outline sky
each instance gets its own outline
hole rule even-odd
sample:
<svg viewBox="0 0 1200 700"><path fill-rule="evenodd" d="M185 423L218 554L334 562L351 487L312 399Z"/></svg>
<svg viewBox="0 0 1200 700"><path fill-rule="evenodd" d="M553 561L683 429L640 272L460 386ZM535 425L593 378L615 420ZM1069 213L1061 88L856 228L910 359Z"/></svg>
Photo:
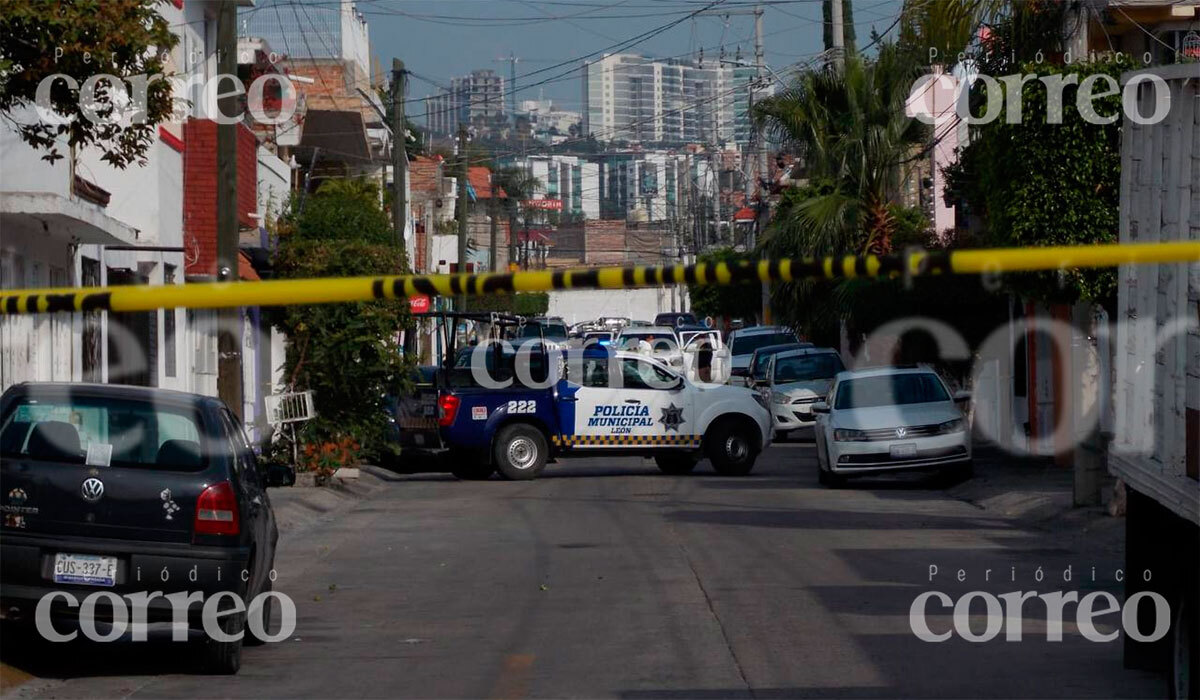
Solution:
<svg viewBox="0 0 1200 700"><path fill-rule="evenodd" d="M753 60L753 15L722 15L720 10L745 11L754 5L748 0L499 0L356 0L356 5L368 20L372 53L387 70L394 56L403 60L411 75L408 91L410 101L438 92L434 83L447 86L451 77L463 75L475 69L494 69L508 80L510 51L517 59L517 101L545 96L562 109L579 111L581 98L580 59L594 52L616 52L609 47L635 40L623 51L659 57L683 56L703 48L705 61L718 58L723 46L727 59L732 60L739 46L743 60ZM765 0L763 30L766 62L775 72L786 73L789 66L808 60L823 49L820 0ZM872 27L882 32L894 24L903 0L853 0L859 46L868 42ZM689 19L688 14L715 2L715 10ZM408 109L423 122L423 106ZM643 41L634 38L649 33Z"/></svg>

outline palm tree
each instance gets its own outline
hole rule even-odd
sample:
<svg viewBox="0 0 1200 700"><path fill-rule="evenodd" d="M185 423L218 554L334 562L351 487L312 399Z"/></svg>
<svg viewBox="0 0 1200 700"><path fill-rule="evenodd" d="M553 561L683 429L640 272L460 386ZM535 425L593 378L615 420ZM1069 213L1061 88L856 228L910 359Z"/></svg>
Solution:
<svg viewBox="0 0 1200 700"><path fill-rule="evenodd" d="M528 171L516 166L505 166L496 168L493 174L493 185L505 191L505 197L499 200L509 220L509 250L508 259L510 263L514 260L516 251L516 218L519 204L542 189L543 184ZM494 228L491 243L493 266L496 260L497 242Z"/></svg>
<svg viewBox="0 0 1200 700"><path fill-rule="evenodd" d="M764 241L770 252L786 255L825 255L849 251L883 253L890 252L895 223L889 208L900 185L904 165L913 158L914 146L921 143L927 135L926 126L906 115L904 105L921 68L903 51L891 44L882 44L875 58L849 54L843 64L805 71L787 90L756 105L755 117L778 140L791 148L803 161L812 182L822 184L786 208L768 230Z"/></svg>

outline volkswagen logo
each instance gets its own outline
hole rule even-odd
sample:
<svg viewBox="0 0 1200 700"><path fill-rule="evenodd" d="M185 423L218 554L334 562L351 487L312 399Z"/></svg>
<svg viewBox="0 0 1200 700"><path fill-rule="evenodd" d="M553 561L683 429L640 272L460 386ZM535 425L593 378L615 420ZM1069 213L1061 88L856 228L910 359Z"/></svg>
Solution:
<svg viewBox="0 0 1200 700"><path fill-rule="evenodd" d="M90 502L95 502L101 499L104 493L104 486L102 481L94 477L89 478L82 482L81 489L81 494L84 500Z"/></svg>
<svg viewBox="0 0 1200 700"><path fill-rule="evenodd" d="M895 429L896 437L901 439L905 437L907 433L907 429L904 427L899 427Z"/></svg>

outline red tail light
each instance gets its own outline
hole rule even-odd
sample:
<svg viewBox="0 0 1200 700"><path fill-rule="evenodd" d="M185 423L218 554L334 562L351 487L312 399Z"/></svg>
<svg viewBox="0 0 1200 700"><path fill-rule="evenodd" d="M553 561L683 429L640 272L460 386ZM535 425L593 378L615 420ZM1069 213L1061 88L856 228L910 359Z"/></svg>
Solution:
<svg viewBox="0 0 1200 700"><path fill-rule="evenodd" d="M239 513L235 494L231 482L225 481L211 485L202 492L197 500L194 527L194 534L219 535L235 535L239 533Z"/></svg>
<svg viewBox="0 0 1200 700"><path fill-rule="evenodd" d="M439 425L444 427L452 425L454 421L461 402L460 398L451 394L443 394L439 396Z"/></svg>

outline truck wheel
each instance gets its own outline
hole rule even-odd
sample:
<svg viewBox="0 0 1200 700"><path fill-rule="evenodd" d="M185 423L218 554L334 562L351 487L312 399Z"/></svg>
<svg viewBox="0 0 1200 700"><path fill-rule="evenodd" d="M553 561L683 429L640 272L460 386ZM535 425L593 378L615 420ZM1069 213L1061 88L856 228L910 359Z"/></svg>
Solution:
<svg viewBox="0 0 1200 700"><path fill-rule="evenodd" d="M681 475L691 473L696 466L699 460L695 455L688 453L666 453L653 456L658 467L664 474L675 475Z"/></svg>
<svg viewBox="0 0 1200 700"><path fill-rule="evenodd" d="M485 462L483 455L462 455L461 460L456 462L451 468L451 473L460 480L487 480L495 471L494 466Z"/></svg>
<svg viewBox="0 0 1200 700"><path fill-rule="evenodd" d="M503 428L497 436L494 445L494 462L502 476L511 480L527 480L536 478L545 467L549 451L545 438L540 431L530 425L516 424Z"/></svg>
<svg viewBox="0 0 1200 700"><path fill-rule="evenodd" d="M750 473L756 460L758 450L750 430L737 422L729 420L721 420L714 425L705 436L704 440L708 456L718 474L730 476L742 476Z"/></svg>

